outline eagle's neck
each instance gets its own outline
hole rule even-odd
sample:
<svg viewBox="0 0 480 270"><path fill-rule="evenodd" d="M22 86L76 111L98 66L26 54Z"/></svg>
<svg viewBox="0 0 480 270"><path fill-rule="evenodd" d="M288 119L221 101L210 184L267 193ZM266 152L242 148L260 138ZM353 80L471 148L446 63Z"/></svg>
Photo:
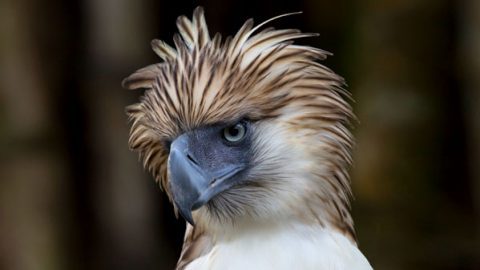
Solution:
<svg viewBox="0 0 480 270"><path fill-rule="evenodd" d="M297 221L290 221L280 223L244 224L235 226L221 232L202 231L198 228L188 227L183 250L178 269L198 270L207 269L321 269L371 269L369 263L357 248L356 244L338 230L311 224L304 224Z"/></svg>

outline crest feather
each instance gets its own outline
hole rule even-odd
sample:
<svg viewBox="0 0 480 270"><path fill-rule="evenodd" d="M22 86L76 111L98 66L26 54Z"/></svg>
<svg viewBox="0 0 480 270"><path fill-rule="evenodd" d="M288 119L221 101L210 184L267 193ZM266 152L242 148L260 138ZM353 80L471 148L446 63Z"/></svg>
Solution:
<svg viewBox="0 0 480 270"><path fill-rule="evenodd" d="M177 52L170 46L163 41L155 39L151 41L151 46L153 50L162 60L167 61L175 59Z"/></svg>

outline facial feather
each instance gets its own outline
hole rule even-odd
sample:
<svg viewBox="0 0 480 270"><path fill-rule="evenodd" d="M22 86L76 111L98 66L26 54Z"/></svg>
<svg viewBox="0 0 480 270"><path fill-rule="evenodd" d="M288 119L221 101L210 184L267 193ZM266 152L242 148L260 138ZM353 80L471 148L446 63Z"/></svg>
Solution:
<svg viewBox="0 0 480 270"><path fill-rule="evenodd" d="M192 21L183 16L176 21L180 33L174 36L175 49L162 41L154 40L151 46L163 62L140 69L124 80L123 84L127 89L147 88L139 103L126 107L132 123L129 144L132 149L140 153L144 164L171 197L168 184L169 176L167 165L170 142L183 133L204 126L244 119L252 121L253 132L252 167L243 183L220 194L207 205L195 213L204 224L229 223L240 222L241 219L272 220L296 216L309 221L336 228L354 239L353 223L349 213L350 186L347 170L351 162L351 150L353 142L348 126L354 114L345 98L349 96L343 88L343 79L316 61L325 59L328 53L322 50L308 46L294 45L293 40L314 35L293 29L277 30L269 28L257 33L261 25L254 28L252 20L248 20L235 36L224 41L219 34L210 38L202 8L196 8Z"/></svg>

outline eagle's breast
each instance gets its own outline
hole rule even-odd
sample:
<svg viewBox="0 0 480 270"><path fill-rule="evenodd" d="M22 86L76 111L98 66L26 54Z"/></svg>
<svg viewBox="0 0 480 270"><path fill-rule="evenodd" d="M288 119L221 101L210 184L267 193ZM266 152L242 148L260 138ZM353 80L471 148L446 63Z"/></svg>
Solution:
<svg viewBox="0 0 480 270"><path fill-rule="evenodd" d="M352 270L373 269L354 243L342 234L330 229L316 226L297 225L287 225L269 226L253 231L245 231L240 235L232 235L218 240L208 253L194 260L186 266L185 270L225 270L264 269L289 270L293 269L316 270Z"/></svg>

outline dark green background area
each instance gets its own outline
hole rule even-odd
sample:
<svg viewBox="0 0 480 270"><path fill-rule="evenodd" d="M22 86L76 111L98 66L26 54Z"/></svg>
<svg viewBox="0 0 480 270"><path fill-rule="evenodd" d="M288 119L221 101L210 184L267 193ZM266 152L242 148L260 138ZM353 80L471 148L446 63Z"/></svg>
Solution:
<svg viewBox="0 0 480 270"><path fill-rule="evenodd" d="M233 35L246 19L253 17L257 24L278 14L299 11L304 13L269 23L276 28L293 28L320 33L320 37L298 40L300 44L316 46L335 54L323 62L345 77L355 100L354 107L359 119L353 130L358 142L355 151L355 164L351 171L355 197L353 208L360 248L376 269L396 270L407 269L480 269L480 0L369 0L239 1L77 0L69 1L1 0L0 9L0 269L12 270L103 269L172 269L179 254L185 222L175 219L168 200L148 173L144 172L136 154L128 150L128 124L123 107L136 101L142 91L127 91L120 87L121 80L136 69L160 61L150 48L150 41L158 37L172 44L176 17L183 14L190 16L197 5L204 5L211 34Z"/></svg>

